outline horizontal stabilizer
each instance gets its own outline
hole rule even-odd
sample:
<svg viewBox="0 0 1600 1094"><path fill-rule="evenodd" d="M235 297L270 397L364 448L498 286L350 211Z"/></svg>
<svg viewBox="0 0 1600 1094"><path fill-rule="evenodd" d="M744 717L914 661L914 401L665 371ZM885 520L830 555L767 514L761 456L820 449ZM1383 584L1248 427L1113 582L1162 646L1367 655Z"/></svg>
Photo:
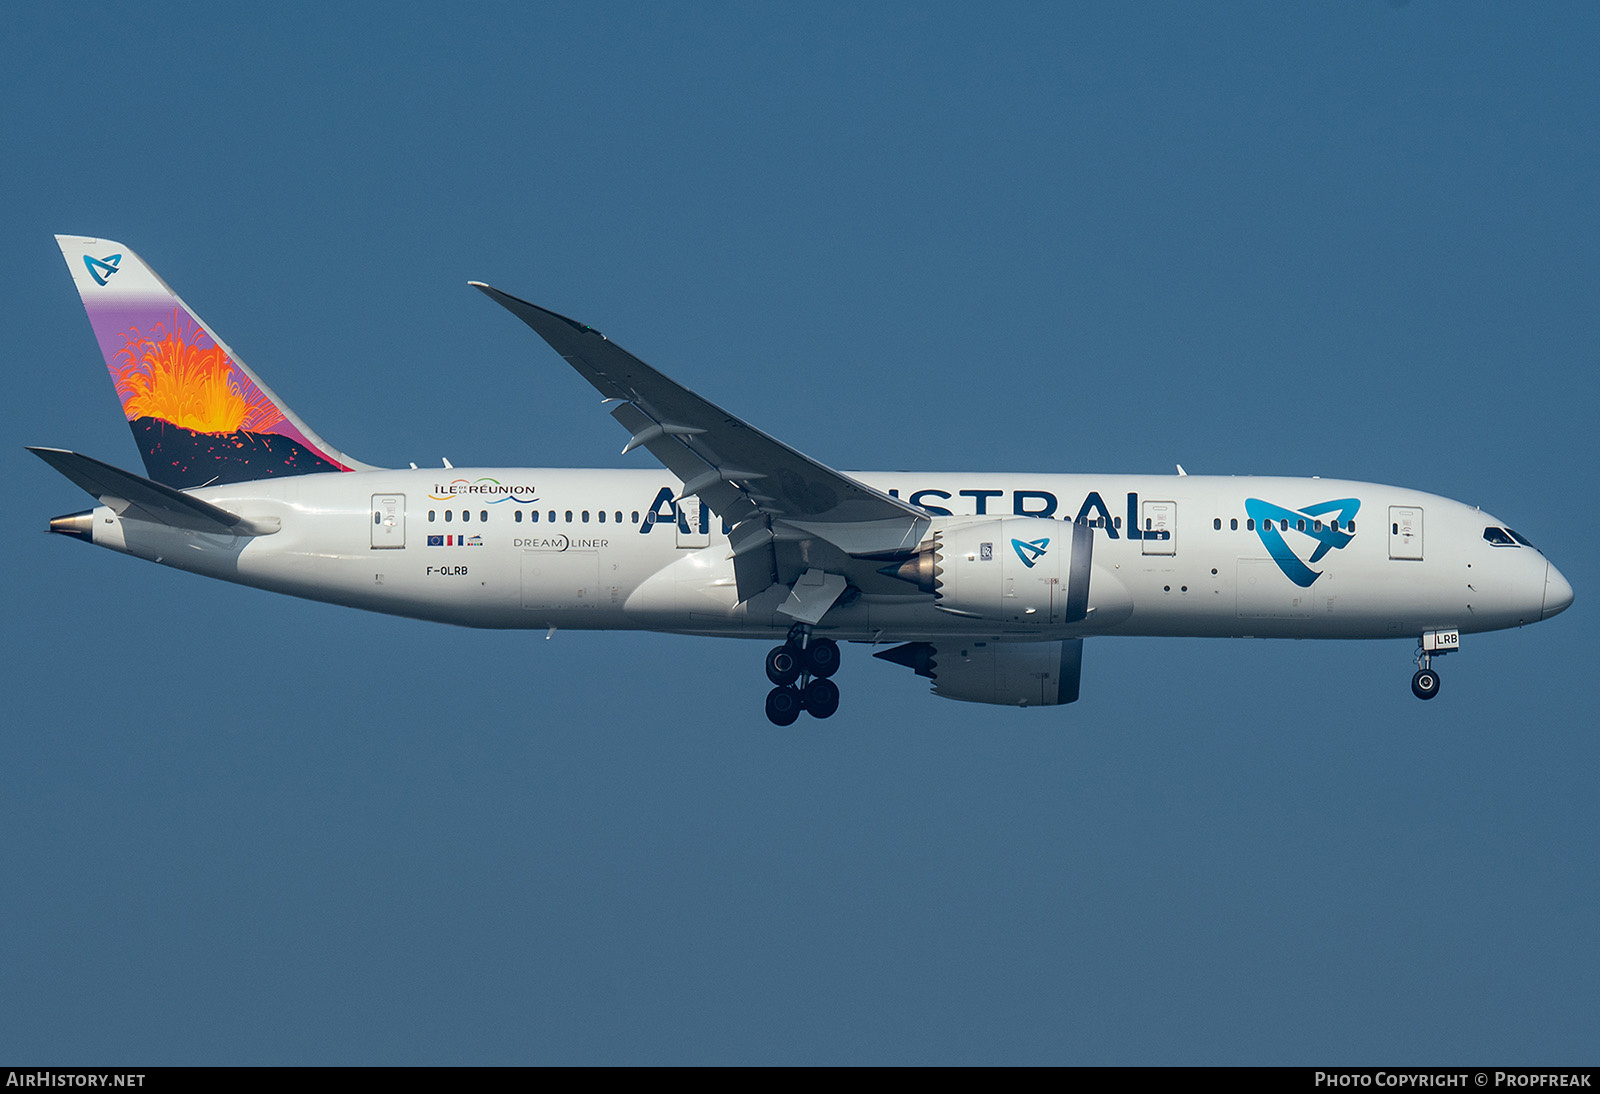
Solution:
<svg viewBox="0 0 1600 1094"><path fill-rule="evenodd" d="M220 534L249 536L269 534L278 530L277 522L253 521L179 491L78 453L53 448L29 447L30 451L119 515L192 531Z"/></svg>

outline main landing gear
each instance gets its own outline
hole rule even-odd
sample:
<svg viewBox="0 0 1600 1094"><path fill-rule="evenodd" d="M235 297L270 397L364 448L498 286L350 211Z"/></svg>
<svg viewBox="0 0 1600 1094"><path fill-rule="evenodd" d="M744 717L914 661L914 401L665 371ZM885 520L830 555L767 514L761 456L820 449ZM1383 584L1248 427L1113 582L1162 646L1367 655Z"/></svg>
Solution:
<svg viewBox="0 0 1600 1094"><path fill-rule="evenodd" d="M766 715L776 726L793 725L802 710L817 718L827 718L836 712L839 702L839 689L830 678L839 668L840 656L837 644L829 638L812 638L810 625L796 624L790 631L785 643L768 652L765 664L768 677L775 685L766 698Z"/></svg>

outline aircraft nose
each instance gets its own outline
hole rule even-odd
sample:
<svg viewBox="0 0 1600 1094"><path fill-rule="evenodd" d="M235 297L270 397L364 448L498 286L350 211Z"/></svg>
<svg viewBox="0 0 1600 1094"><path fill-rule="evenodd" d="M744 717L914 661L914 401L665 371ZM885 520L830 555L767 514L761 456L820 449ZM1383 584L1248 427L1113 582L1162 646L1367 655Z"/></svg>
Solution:
<svg viewBox="0 0 1600 1094"><path fill-rule="evenodd" d="M1574 597L1571 585L1554 566L1547 563L1547 569L1543 607L1541 619L1547 619L1563 611L1572 604Z"/></svg>

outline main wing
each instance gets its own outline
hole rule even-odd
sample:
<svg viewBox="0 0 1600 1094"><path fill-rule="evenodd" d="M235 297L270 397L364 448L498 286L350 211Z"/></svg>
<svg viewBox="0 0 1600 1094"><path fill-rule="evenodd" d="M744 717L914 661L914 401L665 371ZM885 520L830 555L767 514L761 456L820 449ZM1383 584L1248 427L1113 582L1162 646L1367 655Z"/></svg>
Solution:
<svg viewBox="0 0 1600 1094"><path fill-rule="evenodd" d="M590 327L479 282L470 283L525 322L606 399L620 401L610 414L632 434L623 452L643 447L684 483L679 498L695 495L728 525L740 600L747 600L775 584L791 586L808 570L863 579L886 561L915 553L931 523L923 511L809 458L675 382Z"/></svg>

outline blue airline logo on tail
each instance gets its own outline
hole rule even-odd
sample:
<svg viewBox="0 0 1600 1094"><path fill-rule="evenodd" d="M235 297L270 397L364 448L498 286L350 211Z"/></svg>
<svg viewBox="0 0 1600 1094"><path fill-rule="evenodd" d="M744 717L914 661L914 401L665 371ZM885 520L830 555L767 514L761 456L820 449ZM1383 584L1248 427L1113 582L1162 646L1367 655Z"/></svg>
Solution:
<svg viewBox="0 0 1600 1094"><path fill-rule="evenodd" d="M99 285L103 286L107 284L109 277L117 273L123 256L119 253L107 256L103 259L97 259L86 254L82 256L89 273Z"/></svg>
<svg viewBox="0 0 1600 1094"><path fill-rule="evenodd" d="M1037 559L1044 555L1050 541L1047 537L1036 541L1023 541L1012 538L1011 543L1019 558L1027 568L1031 568L1035 566Z"/></svg>
<svg viewBox="0 0 1600 1094"><path fill-rule="evenodd" d="M1348 498L1319 503L1300 510L1292 510L1258 499L1250 498L1245 501L1246 514L1255 521L1257 533L1270 555L1289 579L1302 588L1310 587L1323 573L1309 568L1325 556L1330 549L1343 549L1353 538L1353 532L1348 530L1361 504L1358 499ZM1286 542L1283 532L1289 528L1315 541L1317 545L1307 560L1302 560ZM1337 515L1331 522L1319 519L1336 511Z"/></svg>

